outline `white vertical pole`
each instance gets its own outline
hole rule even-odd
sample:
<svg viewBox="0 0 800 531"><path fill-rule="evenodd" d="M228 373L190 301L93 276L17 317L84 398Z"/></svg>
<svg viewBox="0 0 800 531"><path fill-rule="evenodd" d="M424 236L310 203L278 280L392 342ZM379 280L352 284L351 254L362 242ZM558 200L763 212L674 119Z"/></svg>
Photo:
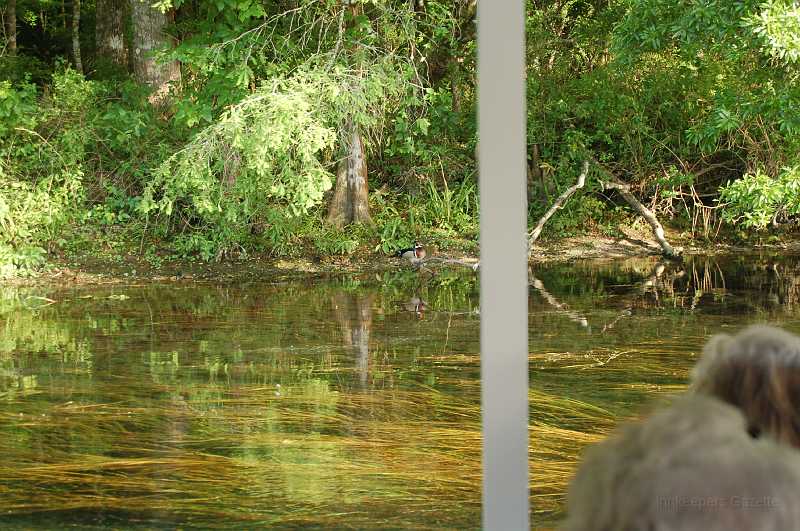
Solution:
<svg viewBox="0 0 800 531"><path fill-rule="evenodd" d="M481 359L483 450L483 528L489 530L530 530L529 513L528 417L527 259L526 240L526 123L524 33L524 0L478 0L478 95L481 277Z"/></svg>

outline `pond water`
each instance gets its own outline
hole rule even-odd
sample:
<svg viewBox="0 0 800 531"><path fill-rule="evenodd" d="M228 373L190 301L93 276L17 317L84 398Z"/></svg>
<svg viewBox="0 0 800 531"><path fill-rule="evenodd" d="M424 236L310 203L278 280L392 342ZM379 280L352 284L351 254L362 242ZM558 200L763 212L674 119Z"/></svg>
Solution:
<svg viewBox="0 0 800 531"><path fill-rule="evenodd" d="M267 527L382 529L480 528L481 459L478 282L474 274L442 273L432 278L406 271L335 278L219 284L184 281L107 286L0 290L0 528L166 528L249 529ZM564 491L584 446L599 440L619 422L685 386L688 373L709 335L766 320L800 332L800 259L756 255L731 258L692 258L682 266L645 259L536 267L530 289L531 499L536 527L554 526L563 515Z"/></svg>

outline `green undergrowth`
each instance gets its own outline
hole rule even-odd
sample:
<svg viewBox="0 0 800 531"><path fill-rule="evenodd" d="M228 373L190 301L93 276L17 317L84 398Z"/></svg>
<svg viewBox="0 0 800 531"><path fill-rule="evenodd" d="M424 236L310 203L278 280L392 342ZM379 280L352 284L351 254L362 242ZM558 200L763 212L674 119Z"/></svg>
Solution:
<svg viewBox="0 0 800 531"><path fill-rule="evenodd" d="M374 223L337 229L324 222L335 167L334 134L342 118L340 109L359 107L365 136L379 129L373 117L379 106L384 114L393 112L394 97L410 97L384 63L372 64L361 88L371 95L357 102L340 90L346 71L307 70L279 77L207 125L185 126L179 113L150 105L147 91L132 81L88 79L62 63L44 87L25 81L0 81L0 279L36 274L50 262L93 256L111 264L135 255L156 269L166 262L215 262L252 258L319 258L389 254L418 240L444 251L475 252L478 233L478 199L474 171L468 171L468 144L453 138L432 148L428 134L442 136L442 130L429 132L426 122L401 114L395 116L393 135L417 142L412 147L384 149L393 160L370 168L376 175L369 202ZM430 93L425 101L431 113L447 112L448 98ZM411 182L396 174L412 168ZM451 172L440 172L445 160ZM426 177L436 167L437 179Z"/></svg>

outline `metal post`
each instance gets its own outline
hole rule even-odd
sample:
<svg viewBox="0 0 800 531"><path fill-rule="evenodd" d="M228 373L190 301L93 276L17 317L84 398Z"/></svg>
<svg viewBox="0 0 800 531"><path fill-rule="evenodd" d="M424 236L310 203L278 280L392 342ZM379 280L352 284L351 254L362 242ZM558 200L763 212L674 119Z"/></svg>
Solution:
<svg viewBox="0 0 800 531"><path fill-rule="evenodd" d="M481 358L483 449L483 528L489 530L529 530L528 401L528 375L526 205L525 138L526 132L524 32L524 0L478 0L478 108L479 144L481 287Z"/></svg>

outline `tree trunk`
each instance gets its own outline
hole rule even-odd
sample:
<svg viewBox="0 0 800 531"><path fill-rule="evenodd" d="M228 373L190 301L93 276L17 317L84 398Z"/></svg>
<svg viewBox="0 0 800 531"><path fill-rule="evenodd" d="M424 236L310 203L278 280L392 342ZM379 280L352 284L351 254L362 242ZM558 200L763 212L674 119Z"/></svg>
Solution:
<svg viewBox="0 0 800 531"><path fill-rule="evenodd" d="M6 30L7 46L6 53L10 56L15 56L17 49L16 11L16 0L7 0L5 20L6 25L5 32Z"/></svg>
<svg viewBox="0 0 800 531"><path fill-rule="evenodd" d="M455 113L460 113L462 109L462 105L461 90L459 84L459 67L457 61L451 61L450 74L450 83L452 102L452 111Z"/></svg>
<svg viewBox="0 0 800 531"><path fill-rule="evenodd" d="M343 160L339 161L337 168L337 176L334 190L334 194L330 202L328 211L327 222L332 225L339 228L343 227L349 223L352 218L352 209L348 199L349 193L347 183L347 160L346 156Z"/></svg>
<svg viewBox="0 0 800 531"><path fill-rule="evenodd" d="M149 85L154 91L150 102L155 103L163 101L168 92L170 82L181 80L180 66L178 62L158 63L153 56L153 52L170 43L171 38L163 32L174 12L164 13L157 9L150 6L149 0L130 0L133 29L133 71L137 80L141 83Z"/></svg>
<svg viewBox="0 0 800 531"><path fill-rule="evenodd" d="M79 34L80 26L80 15L81 5L80 0L73 0L72 29L72 49L75 67L77 71L83 73L83 67L81 57L81 51Z"/></svg>
<svg viewBox="0 0 800 531"><path fill-rule="evenodd" d="M372 220L369 212L368 195L368 181L366 155L361 135L355 126L351 124L351 137L348 151L347 168L347 181L348 191L352 208L352 222L367 224L372 224Z"/></svg>
<svg viewBox="0 0 800 531"><path fill-rule="evenodd" d="M357 127L348 119L344 135L347 140L344 158L339 162L337 170L337 177L333 196L329 205L327 222L340 229L351 223L372 224L368 202L368 185L366 156L362 139Z"/></svg>
<svg viewBox="0 0 800 531"><path fill-rule="evenodd" d="M96 0L96 34L97 56L127 69L128 63L128 51L125 39L125 21L127 9L127 0Z"/></svg>
<svg viewBox="0 0 800 531"><path fill-rule="evenodd" d="M369 211L368 196L368 181L366 155L362 137L357 125L350 116L344 125L342 136L344 146L345 156L339 163L336 182L333 196L329 205L327 221L339 229L351 223L373 224ZM360 4L352 4L350 8L354 18L362 13Z"/></svg>
<svg viewBox="0 0 800 531"><path fill-rule="evenodd" d="M534 144L531 153L531 159L527 166L528 196L528 200L529 204L539 201L548 195L543 172L541 168L541 161L538 144Z"/></svg>

